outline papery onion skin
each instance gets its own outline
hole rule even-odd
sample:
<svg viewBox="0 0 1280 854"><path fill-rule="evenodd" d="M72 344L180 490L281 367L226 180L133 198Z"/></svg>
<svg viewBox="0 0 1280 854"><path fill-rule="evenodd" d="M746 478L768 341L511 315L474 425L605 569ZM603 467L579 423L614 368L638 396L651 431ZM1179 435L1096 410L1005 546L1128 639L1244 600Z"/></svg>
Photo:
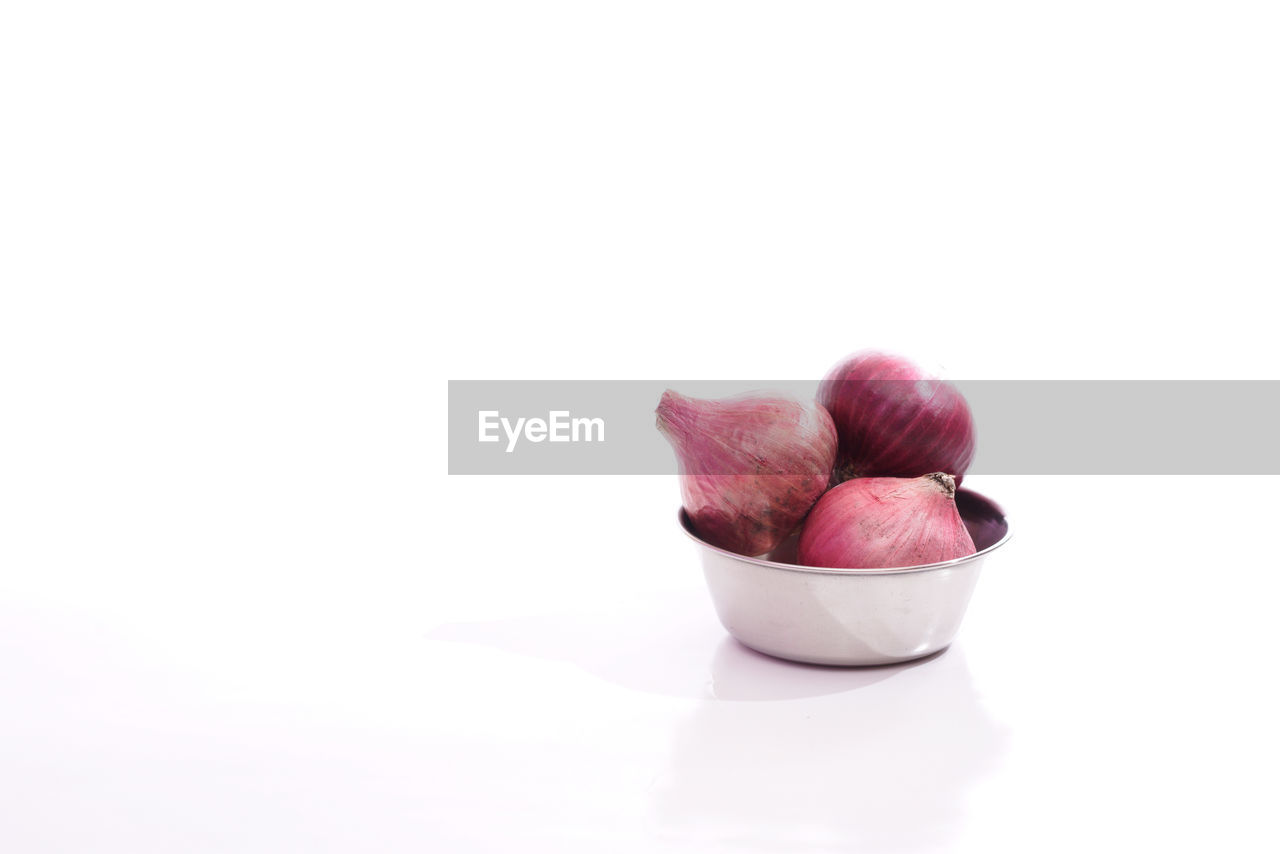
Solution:
<svg viewBox="0 0 1280 854"><path fill-rule="evenodd" d="M875 569L920 566L974 555L977 550L955 504L955 480L947 473L933 473L919 478L858 478L829 489L810 511L800 535L798 556L801 565L826 568Z"/></svg>
<svg viewBox="0 0 1280 854"><path fill-rule="evenodd" d="M839 434L839 450L833 481L838 484L854 477L917 477L933 472L950 472L960 484L975 454L976 440L972 414L962 394L952 385L929 374L905 358L876 351L862 351L836 365L819 384L818 400L831 414Z"/></svg>
<svg viewBox="0 0 1280 854"><path fill-rule="evenodd" d="M746 556L760 555L775 549L798 525L829 484L836 453L836 429L828 412L815 401L804 402L781 396L754 394L719 400L699 400L667 390L657 409L657 426L675 450L679 462L683 505L697 534L712 545Z"/></svg>

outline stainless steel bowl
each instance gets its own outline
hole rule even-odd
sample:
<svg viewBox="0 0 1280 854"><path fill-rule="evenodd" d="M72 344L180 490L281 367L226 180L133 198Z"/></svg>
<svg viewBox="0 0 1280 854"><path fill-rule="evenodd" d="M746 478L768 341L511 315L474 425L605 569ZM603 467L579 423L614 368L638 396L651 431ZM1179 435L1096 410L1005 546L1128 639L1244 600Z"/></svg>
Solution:
<svg viewBox="0 0 1280 854"><path fill-rule="evenodd" d="M956 635L985 560L1009 539L1009 526L1003 511L992 501L970 490L958 490L956 503L978 550L974 555L941 563L894 569L855 570L808 567L795 564L795 537L771 553L757 558L741 556L707 544L696 535L684 510L679 511L680 524L700 552L705 576L717 614L726 631L746 646L779 658L826 665L874 665L906 661L925 656L947 647Z"/></svg>

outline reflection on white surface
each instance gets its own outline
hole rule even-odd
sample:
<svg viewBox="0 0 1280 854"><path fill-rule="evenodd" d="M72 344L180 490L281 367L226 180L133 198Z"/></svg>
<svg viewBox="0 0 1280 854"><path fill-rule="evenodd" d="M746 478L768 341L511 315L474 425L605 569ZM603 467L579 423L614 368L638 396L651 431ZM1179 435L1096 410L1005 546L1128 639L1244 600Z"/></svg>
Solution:
<svg viewBox="0 0 1280 854"><path fill-rule="evenodd" d="M561 614L442 624L426 633L430 640L479 645L536 658L568 663L612 684L661 696L693 699L692 713L670 725L669 750L649 790L648 833L685 850L827 850L853 845L879 851L940 851L963 828L968 788L1000 765L1009 738L1004 728L988 716L974 689L962 650L957 646L913 662L875 667L845 668L793 663L758 653L730 638L705 612L705 602L692 592L652 598L594 616Z"/></svg>
<svg viewBox="0 0 1280 854"><path fill-rule="evenodd" d="M953 648L917 663L862 669L818 668L769 659L728 641L717 648L713 662L717 699L700 703L692 716L674 732L668 767L655 787L652 803L655 832L662 837L724 845L750 840L752 849L786 851L853 845L857 850L918 851L940 849L962 827L967 789L976 779L998 767L1007 742L1007 732L987 716L974 691L961 650ZM765 700L772 696L774 702L732 702L726 698Z"/></svg>
<svg viewBox="0 0 1280 854"><path fill-rule="evenodd" d="M617 603L596 613L567 613L516 617L500 620L444 623L424 632L429 640L473 643L533 657L571 663L604 680L632 689L666 696L700 699L711 695L705 652L723 635L705 594L698 589L645 596L628 603Z"/></svg>
<svg viewBox="0 0 1280 854"><path fill-rule="evenodd" d="M885 679L902 670L930 661L937 655L898 665L878 667L831 667L782 661L741 645L720 628L702 591L685 591L646 598L596 614L570 613L517 617L499 620L443 623L423 633L428 640L470 643L537 658L570 663L601 679L631 689L664 696L695 699L748 700L794 699L843 692ZM706 661L706 650L715 649L710 662Z"/></svg>
<svg viewBox="0 0 1280 854"><path fill-rule="evenodd" d="M891 677L905 669L918 666L937 658L942 652L902 664L862 667L837 667L784 661L753 650L726 635L717 647L711 663L713 697L722 700L780 700L820 696L862 688Z"/></svg>

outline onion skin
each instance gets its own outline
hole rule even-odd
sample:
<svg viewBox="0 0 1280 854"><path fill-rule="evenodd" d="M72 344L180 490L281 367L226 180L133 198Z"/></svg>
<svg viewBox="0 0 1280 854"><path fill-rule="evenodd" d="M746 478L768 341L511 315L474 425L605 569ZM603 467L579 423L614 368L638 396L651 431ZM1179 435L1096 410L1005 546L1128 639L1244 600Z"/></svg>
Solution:
<svg viewBox="0 0 1280 854"><path fill-rule="evenodd" d="M829 484L836 453L837 434L830 416L820 404L773 396L747 395L721 400L698 400L667 390L657 408L657 426L675 450L679 463L683 506L699 536L712 545L746 556L760 555L775 549L799 524Z"/></svg>
<svg viewBox="0 0 1280 854"><path fill-rule="evenodd" d="M839 450L833 481L838 484L855 477L918 477L933 472L949 472L959 485L975 454L976 440L972 415L964 398L954 386L930 375L903 357L872 351L855 354L834 367L819 385L818 400L831 413L839 434Z"/></svg>
<svg viewBox="0 0 1280 854"><path fill-rule="evenodd" d="M933 473L919 478L859 478L845 482L824 494L808 515L800 536L798 557L801 565L827 568L874 569L918 566L961 558L977 553L976 547L955 505L955 479L944 473Z"/></svg>

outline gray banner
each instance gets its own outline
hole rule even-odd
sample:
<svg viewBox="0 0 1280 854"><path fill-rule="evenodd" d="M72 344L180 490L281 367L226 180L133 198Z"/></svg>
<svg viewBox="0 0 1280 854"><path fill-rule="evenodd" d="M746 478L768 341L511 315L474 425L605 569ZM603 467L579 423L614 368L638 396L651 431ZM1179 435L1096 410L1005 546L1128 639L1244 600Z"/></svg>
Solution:
<svg viewBox="0 0 1280 854"><path fill-rule="evenodd" d="M1280 474L1280 381L951 381L966 397L975 419L978 451L969 473L1016 474ZM810 401L816 392L818 381L481 381L449 381L449 474L669 474L678 471L674 452L655 427L655 407L667 387L691 397L715 399L750 392L779 392Z"/></svg>

